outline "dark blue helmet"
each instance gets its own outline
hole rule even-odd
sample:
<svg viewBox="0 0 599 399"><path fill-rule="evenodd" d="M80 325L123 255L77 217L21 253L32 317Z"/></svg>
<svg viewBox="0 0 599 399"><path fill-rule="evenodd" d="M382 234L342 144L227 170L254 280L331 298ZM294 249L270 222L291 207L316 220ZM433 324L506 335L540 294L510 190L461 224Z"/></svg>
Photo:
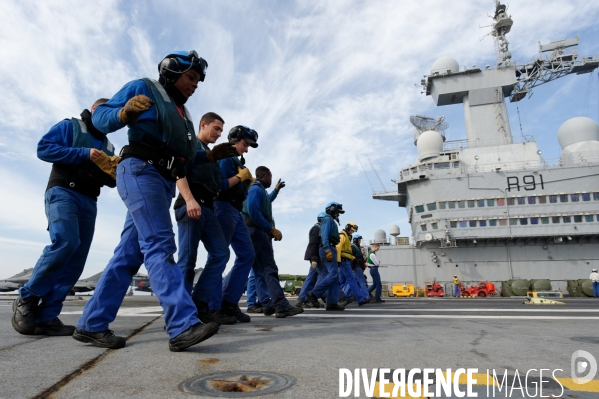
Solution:
<svg viewBox="0 0 599 399"><path fill-rule="evenodd" d="M234 126L230 131L228 135L228 140L231 142L241 139L245 140L252 148L257 148L258 146L257 142L258 138L258 133L254 130L242 125Z"/></svg>
<svg viewBox="0 0 599 399"><path fill-rule="evenodd" d="M317 217L317 222L318 220L319 224L326 215L326 213L324 212L320 212Z"/></svg>
<svg viewBox="0 0 599 399"><path fill-rule="evenodd" d="M158 69L160 77L165 79L166 83L174 84L177 79L183 74L191 69L196 70L200 75L200 81L204 81L208 64L203 58L199 57L195 50L188 51L176 51L166 56L158 65Z"/></svg>
<svg viewBox="0 0 599 399"><path fill-rule="evenodd" d="M337 212L340 214L346 213L345 212L342 208L342 204L341 204L337 202L331 202L329 203L328 203L325 209L326 213L332 213Z"/></svg>

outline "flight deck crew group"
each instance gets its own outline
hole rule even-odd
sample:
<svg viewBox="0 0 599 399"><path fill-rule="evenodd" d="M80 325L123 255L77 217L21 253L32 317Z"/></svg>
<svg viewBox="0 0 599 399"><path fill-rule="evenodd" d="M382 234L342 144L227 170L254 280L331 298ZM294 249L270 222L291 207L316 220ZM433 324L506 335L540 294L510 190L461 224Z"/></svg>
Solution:
<svg viewBox="0 0 599 399"><path fill-rule="evenodd" d="M135 275L143 263L146 267L151 286L163 309L170 351L179 351L208 339L218 331L220 325L250 321L250 316L242 312L238 304L250 276L263 313L281 318L303 313L303 307L290 305L278 281L278 267L274 258L273 242L282 240L282 233L275 225L271 205L285 184L280 179L271 193L272 173L266 166L257 167L254 178L244 164L243 154L258 146L258 132L240 125L230 130L227 142L211 147L224 131L224 118L210 111L200 119L197 138L192 120L185 104L206 76L207 62L193 50L170 53L158 64L159 80L145 78L129 82L110 99L99 99L77 119L66 119L53 127L38 143L38 158L53 164L45 196L45 206L51 242L44 250L28 283L21 287L13 308L12 325L20 334L71 336L79 341L101 347L117 349L125 346L125 338L117 336L109 328ZM337 226L343 205L333 202L328 205L311 230L306 259L310 261L311 280L307 282L297 305L320 307L318 297L326 300L326 310L341 310L354 296L361 306L370 298L363 279L364 260L350 238L357 229L355 223L348 223L340 236ZM120 240L76 326L64 325L58 317L65 299L82 273L94 233L97 199L102 186L115 187L127 209ZM106 134L128 127L128 143L117 156ZM200 240L209 254L197 284L193 286ZM177 247L169 210L177 188L180 192L174 204L178 233L178 261L173 260ZM236 253L235 263L223 282L222 275L230 256L229 245ZM359 246L359 238L354 236L354 243ZM345 301L339 305L339 294Z"/></svg>

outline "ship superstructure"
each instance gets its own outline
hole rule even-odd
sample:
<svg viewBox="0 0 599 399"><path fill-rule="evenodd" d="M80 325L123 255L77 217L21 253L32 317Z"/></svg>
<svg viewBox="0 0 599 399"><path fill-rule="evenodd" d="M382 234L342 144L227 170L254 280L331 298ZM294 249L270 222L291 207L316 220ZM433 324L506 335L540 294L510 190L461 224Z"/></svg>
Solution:
<svg viewBox="0 0 599 399"><path fill-rule="evenodd" d="M395 201L407 210L412 230L412 244L400 239L401 245L383 246L379 258L389 267L381 269L383 280L393 282L414 281L418 284L431 280L449 281L456 272L466 281L544 278L557 281L588 277L591 267L599 267L599 126L591 118L577 117L566 121L556 132L562 150L560 160L552 163L543 159L533 136L516 138L512 135L505 100L520 101L536 86L569 74L589 73L599 67L599 57L579 57L575 48L579 38L563 40L540 46L540 55L528 64L518 64L512 61L506 37L513 23L504 6L497 1L491 33L495 41L497 64L495 68L460 68L458 62L450 57L439 58L421 82L425 93L439 106L463 104L467 139L447 142L439 128L415 133L418 157L415 163L401 170L397 192L374 194L374 199ZM378 233L377 241L387 241Z"/></svg>

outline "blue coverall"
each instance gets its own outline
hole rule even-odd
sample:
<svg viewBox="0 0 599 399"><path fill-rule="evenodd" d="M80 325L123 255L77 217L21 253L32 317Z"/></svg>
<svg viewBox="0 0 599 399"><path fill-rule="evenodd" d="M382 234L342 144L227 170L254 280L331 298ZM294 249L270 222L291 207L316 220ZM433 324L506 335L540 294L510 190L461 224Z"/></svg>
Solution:
<svg viewBox="0 0 599 399"><path fill-rule="evenodd" d="M45 247L42 254L34 268L31 278L18 291L22 298L33 296L42 298L37 313L36 322L41 323L53 320L60 314L64 300L82 274L94 234L97 206L96 199L67 188L53 186L45 192L45 211L48 221L48 229L52 244ZM70 119L61 121L50 129L42 138L38 144L37 154L40 159L47 162L70 165L76 165L90 160L90 148L73 148L73 126ZM102 142L91 135L95 149L101 149Z"/></svg>
<svg viewBox="0 0 599 399"><path fill-rule="evenodd" d="M271 298L278 314L287 311L291 306L285 296L278 279L278 269L274 257L274 253L271 236L269 235L273 226L267 219L268 215L263 215L261 207L263 199L270 202L275 201L278 192L273 190L267 195L264 186L264 182L259 179L255 179L258 184L254 184L249 188L246 204L248 216L257 227L248 227L256 257L254 262L253 269L257 269L261 271L264 277Z"/></svg>
<svg viewBox="0 0 599 399"><path fill-rule="evenodd" d="M196 307L185 288L183 276L180 269L176 267L173 255L176 250L173 228L169 209L175 193L175 182L165 179L152 164L135 157L131 157L120 162L117 168L117 189L127 209L126 217L121 239L99 281L94 294L87 303L76 327L89 332L98 332L106 330L115 317L134 275L143 263L147 269L152 289L158 298L163 309L167 332L170 338L175 337L199 322ZM139 94L144 94L156 102L143 80L136 80L128 83L106 103L98 106L93 115L93 123L101 131L107 133L117 131L125 126L118 117L119 112L129 99ZM149 133L159 138L156 105L141 114L136 124L140 124ZM208 162L206 154L201 152L196 155L194 162Z"/></svg>
<svg viewBox="0 0 599 399"><path fill-rule="evenodd" d="M327 295L327 304L337 304L339 292L339 273L337 259L337 250L335 246L330 243L330 238L336 235L338 239L337 224L328 214L321 220L320 234L321 246L319 250L320 259L326 268L328 273L315 286L311 291L316 297L320 297L326 293ZM332 252L333 259L330 262L326 260L326 252L329 248Z"/></svg>

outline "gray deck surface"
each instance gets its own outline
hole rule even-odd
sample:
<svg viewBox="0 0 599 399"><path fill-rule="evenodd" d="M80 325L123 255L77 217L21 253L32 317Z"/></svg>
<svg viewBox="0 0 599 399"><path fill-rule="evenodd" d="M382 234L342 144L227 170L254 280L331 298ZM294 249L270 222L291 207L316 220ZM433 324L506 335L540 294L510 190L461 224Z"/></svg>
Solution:
<svg viewBox="0 0 599 399"><path fill-rule="evenodd" d="M384 304L350 305L344 313L326 312L322 309L307 309L304 314L283 319L253 315L250 323L222 326L218 334L206 341L183 352L170 353L156 297L126 297L121 309L122 313L111 326L117 335L130 336L124 349L107 350L80 343L69 337L35 337L18 335L10 324L12 297L0 297L0 398L50 397L55 398L189 398L200 397L181 392L179 384L195 376L220 371L244 370L281 373L294 377L297 383L285 391L261 397L282 398L339 398L339 368L444 368L477 368L484 374L489 369L525 372L530 369L564 369L563 377L570 377L570 359L575 350L586 350L599 359L599 299L565 299L562 306L525 306L521 298L438 299L434 298L387 299ZM66 324L75 324L86 299L66 301L61 318ZM598 398L599 393L579 394L579 398Z"/></svg>

